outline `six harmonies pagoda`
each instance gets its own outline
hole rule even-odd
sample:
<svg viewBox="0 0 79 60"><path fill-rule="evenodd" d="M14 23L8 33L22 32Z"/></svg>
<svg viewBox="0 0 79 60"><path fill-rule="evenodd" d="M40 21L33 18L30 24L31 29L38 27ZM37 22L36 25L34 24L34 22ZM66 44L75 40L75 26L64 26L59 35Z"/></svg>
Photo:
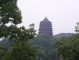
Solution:
<svg viewBox="0 0 79 60"><path fill-rule="evenodd" d="M53 37L53 33L52 26L52 22L50 22L47 18L46 16L43 21L40 22L38 35L42 35L45 34L51 37Z"/></svg>

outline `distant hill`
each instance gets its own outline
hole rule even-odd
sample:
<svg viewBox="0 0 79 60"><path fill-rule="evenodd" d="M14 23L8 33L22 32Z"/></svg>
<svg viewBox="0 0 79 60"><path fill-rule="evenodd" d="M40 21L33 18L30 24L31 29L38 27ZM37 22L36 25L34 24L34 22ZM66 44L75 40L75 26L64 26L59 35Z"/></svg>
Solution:
<svg viewBox="0 0 79 60"><path fill-rule="evenodd" d="M48 38L47 36L39 36L39 37L37 37L31 41L30 43L33 43L33 42L36 43L37 42L39 44L40 43L41 45L43 44L43 45L47 45L47 44L45 44L47 40L48 41L48 43L53 40ZM11 48L11 46L13 44L13 42L11 42L8 39L3 39L2 41L0 41L0 44L5 47L8 48L8 49ZM60 33L60 34L54 35L54 38L62 38L62 37L69 37L73 35L73 33ZM45 42L41 44L41 42ZM49 40L51 40L49 41ZM49 45L49 44L48 45Z"/></svg>
<svg viewBox="0 0 79 60"><path fill-rule="evenodd" d="M54 41L56 41L52 38L46 35L41 35L43 36L38 36L30 40L28 40L28 44L29 42L33 47L34 45L37 50L37 51L38 56L40 56L44 59L42 60L53 60L51 59L56 60L58 60L58 56L57 58L55 48ZM13 42L12 42L7 39L2 39L4 40L0 41L0 44L4 47L8 49L11 49ZM73 35L73 33L59 33L61 34L54 35L54 38L69 37Z"/></svg>
<svg viewBox="0 0 79 60"><path fill-rule="evenodd" d="M0 41L0 44L4 47L10 49L13 43L13 41L9 41L8 39L4 39Z"/></svg>
<svg viewBox="0 0 79 60"><path fill-rule="evenodd" d="M54 35L54 38L57 38L68 37L72 36L74 33L60 33L56 35Z"/></svg>

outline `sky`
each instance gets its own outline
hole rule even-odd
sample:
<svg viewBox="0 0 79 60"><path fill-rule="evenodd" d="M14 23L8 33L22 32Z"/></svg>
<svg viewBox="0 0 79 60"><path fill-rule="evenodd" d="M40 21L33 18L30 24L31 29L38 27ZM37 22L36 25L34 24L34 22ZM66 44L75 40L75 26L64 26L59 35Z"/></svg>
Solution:
<svg viewBox="0 0 79 60"><path fill-rule="evenodd" d="M27 29L29 25L33 23L35 24L35 28L37 31L38 33L39 27L40 21L41 21L46 17L52 22L53 34L56 35L54 34L65 33L75 33L74 29L75 30L76 23L79 22L79 0L18 0L18 4L17 4L20 10L21 10L22 16L22 21L23 21L21 25L25 26Z"/></svg>

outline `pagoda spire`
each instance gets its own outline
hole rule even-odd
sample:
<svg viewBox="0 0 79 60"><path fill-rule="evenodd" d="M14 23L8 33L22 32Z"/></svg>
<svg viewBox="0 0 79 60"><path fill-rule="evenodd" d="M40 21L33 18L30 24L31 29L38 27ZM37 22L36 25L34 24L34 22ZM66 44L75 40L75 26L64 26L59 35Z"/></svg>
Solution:
<svg viewBox="0 0 79 60"><path fill-rule="evenodd" d="M43 20L45 22L50 22L46 16Z"/></svg>

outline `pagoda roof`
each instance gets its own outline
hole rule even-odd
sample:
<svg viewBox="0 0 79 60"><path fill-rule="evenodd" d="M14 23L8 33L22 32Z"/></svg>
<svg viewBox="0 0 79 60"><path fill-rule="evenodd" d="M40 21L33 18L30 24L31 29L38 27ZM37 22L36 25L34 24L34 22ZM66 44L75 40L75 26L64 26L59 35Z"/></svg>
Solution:
<svg viewBox="0 0 79 60"><path fill-rule="evenodd" d="M42 22L50 22L46 16Z"/></svg>

